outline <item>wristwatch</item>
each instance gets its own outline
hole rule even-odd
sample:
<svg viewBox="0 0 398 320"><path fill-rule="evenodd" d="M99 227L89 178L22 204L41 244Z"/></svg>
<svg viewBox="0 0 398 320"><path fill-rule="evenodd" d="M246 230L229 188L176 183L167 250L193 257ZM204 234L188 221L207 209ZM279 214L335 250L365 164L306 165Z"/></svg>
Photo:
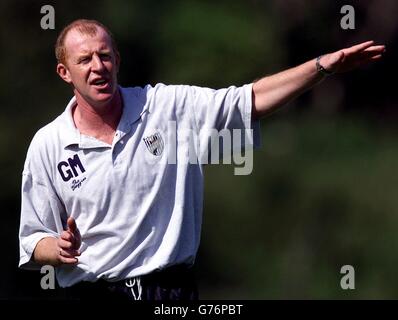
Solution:
<svg viewBox="0 0 398 320"><path fill-rule="evenodd" d="M328 76L333 74L335 72L330 71L326 69L320 64L320 59L322 58L322 54L321 56L318 56L316 60L316 65L317 71L325 76Z"/></svg>

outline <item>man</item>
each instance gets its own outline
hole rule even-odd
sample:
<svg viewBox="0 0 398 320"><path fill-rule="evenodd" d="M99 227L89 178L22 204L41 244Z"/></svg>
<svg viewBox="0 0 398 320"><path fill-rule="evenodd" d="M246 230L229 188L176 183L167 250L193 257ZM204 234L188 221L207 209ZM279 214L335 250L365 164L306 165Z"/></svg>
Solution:
<svg viewBox="0 0 398 320"><path fill-rule="evenodd" d="M275 110L325 78L329 74L346 71L381 58L386 47L375 45L370 41L311 60L299 66L247 85L218 90L188 86L167 86L160 84L143 88L121 88L117 83L120 56L110 31L99 22L91 20L76 20L60 33L56 43L57 71L60 77L72 87L74 95L62 115L37 132L30 145L23 173L20 236L20 267L31 268L46 264L56 266L58 283L80 298L116 297L121 299L144 300L198 299L197 292L191 269L199 244L203 196L203 159L210 155L208 130L255 130L249 137L250 144L258 144L258 119ZM187 162L185 156L193 145L181 133L187 129L198 139L194 146L197 163ZM169 148L174 149L174 157L168 158Z"/></svg>

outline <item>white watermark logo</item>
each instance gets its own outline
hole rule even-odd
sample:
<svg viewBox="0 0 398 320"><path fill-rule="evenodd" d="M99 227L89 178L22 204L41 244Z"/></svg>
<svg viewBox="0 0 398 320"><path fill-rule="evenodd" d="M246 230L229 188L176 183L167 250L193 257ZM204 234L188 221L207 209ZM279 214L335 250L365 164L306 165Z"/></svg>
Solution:
<svg viewBox="0 0 398 320"><path fill-rule="evenodd" d="M43 265L41 268L40 273L45 275L41 277L40 285L43 290L51 289L55 289L55 270L53 266L49 265Z"/></svg>
<svg viewBox="0 0 398 320"><path fill-rule="evenodd" d="M345 275L341 278L340 285L343 290L351 289L351 290L355 289L355 270L353 266L349 265L345 265L341 267L340 273Z"/></svg>
<svg viewBox="0 0 398 320"><path fill-rule="evenodd" d="M349 5L345 5L341 8L340 12L341 14L345 14L344 15L341 20L340 24L342 29L345 30L351 29L351 30L355 29L355 10L353 6Z"/></svg>
<svg viewBox="0 0 398 320"><path fill-rule="evenodd" d="M40 13L45 15L41 18L40 25L43 30L53 29L51 30L55 29L55 10L53 6L49 5L45 5L41 7Z"/></svg>
<svg viewBox="0 0 398 320"><path fill-rule="evenodd" d="M253 144L252 140L253 133L253 129L234 129L230 130L226 129L219 130L212 128L204 128L198 134L190 128L177 128L177 123L174 121L169 121L165 130L158 129L148 130L148 135L143 137L142 143L145 147L147 152L144 153L144 160L150 164L172 164L170 165L195 164L203 165L210 164L235 164L234 175L250 175L253 169Z"/></svg>

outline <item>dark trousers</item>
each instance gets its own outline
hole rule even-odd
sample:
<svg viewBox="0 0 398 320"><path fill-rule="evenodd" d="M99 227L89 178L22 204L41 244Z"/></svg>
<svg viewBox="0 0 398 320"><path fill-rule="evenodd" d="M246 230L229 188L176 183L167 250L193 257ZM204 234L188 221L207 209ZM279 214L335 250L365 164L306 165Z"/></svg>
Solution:
<svg viewBox="0 0 398 320"><path fill-rule="evenodd" d="M179 265L171 267L145 275L116 282L108 282L103 280L99 280L95 282L81 282L73 286L64 289L67 299L76 300L96 300L119 301L125 301L142 300L147 301L198 300L198 291L193 269L185 265Z"/></svg>

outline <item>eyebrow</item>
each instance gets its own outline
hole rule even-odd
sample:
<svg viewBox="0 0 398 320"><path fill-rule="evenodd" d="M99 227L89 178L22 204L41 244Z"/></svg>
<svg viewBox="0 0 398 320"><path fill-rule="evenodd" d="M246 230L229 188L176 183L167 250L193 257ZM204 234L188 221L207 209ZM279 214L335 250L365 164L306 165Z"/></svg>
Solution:
<svg viewBox="0 0 398 320"><path fill-rule="evenodd" d="M76 60L78 61L80 60L91 56L91 52L87 51L83 50L85 51L83 51L77 55ZM111 50L107 49L101 49L96 52L99 54L111 54L112 52Z"/></svg>
<svg viewBox="0 0 398 320"><path fill-rule="evenodd" d="M91 52L86 50L82 50L78 55L79 57L84 56L90 56L91 54ZM100 49L97 51L96 52L101 54L102 53L110 53L113 51L108 49L107 49L103 48L105 49Z"/></svg>

